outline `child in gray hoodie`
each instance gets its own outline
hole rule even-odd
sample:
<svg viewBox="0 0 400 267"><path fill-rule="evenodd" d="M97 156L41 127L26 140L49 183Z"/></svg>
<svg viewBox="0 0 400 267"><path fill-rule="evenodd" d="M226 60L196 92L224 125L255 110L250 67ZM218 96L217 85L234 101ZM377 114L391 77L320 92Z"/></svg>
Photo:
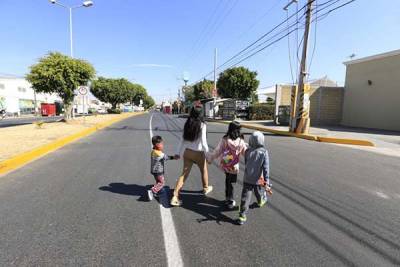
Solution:
<svg viewBox="0 0 400 267"><path fill-rule="evenodd" d="M245 167L243 188L242 192L238 223L241 225L245 223L247 219L246 215L249 209L252 193L254 191L259 207L261 207L265 205L267 201L267 197L266 192L272 194L269 179L269 159L268 152L264 146L264 136L261 132L257 131L249 137L249 146L245 153Z"/></svg>

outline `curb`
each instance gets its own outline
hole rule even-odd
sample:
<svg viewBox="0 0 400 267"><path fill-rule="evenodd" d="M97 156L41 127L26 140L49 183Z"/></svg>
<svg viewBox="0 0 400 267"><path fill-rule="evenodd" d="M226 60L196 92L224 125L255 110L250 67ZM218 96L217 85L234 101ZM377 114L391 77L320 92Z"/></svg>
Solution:
<svg viewBox="0 0 400 267"><path fill-rule="evenodd" d="M58 149L68 144L78 140L89 135L110 125L128 118L144 114L146 112L141 112L139 113L130 114L126 115L124 114L117 118L112 119L102 123L99 123L94 126L71 135L41 146L30 151L22 153L6 160L0 162L0 175L3 175L21 167L37 159Z"/></svg>
<svg viewBox="0 0 400 267"><path fill-rule="evenodd" d="M265 132L269 132L277 135L288 136L313 141L324 143L331 143L348 145L367 146L373 147L375 146L372 142L365 140L351 139L341 138L325 137L313 135L299 134L294 133L287 131L277 130L262 126L258 126L244 123L241 123L242 127L246 128L260 131ZM208 120L208 121L218 123L227 124L231 123L228 121Z"/></svg>

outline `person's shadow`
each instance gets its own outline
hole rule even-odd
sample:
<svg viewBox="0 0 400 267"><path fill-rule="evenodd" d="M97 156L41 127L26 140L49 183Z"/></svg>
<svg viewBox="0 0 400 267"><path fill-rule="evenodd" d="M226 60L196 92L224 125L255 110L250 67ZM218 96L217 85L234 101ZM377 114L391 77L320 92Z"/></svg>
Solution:
<svg viewBox="0 0 400 267"><path fill-rule="evenodd" d="M199 223L210 221L215 221L216 223L221 225L221 222L225 222L234 224L237 222L223 213L224 212L238 210L238 208L233 209L227 209L225 206L225 201L215 199L209 196L204 196L202 191L195 191L181 190L180 195L182 202L182 208L192 211L202 216L203 217L196 220Z"/></svg>
<svg viewBox="0 0 400 267"><path fill-rule="evenodd" d="M151 188L151 185L144 185L146 186L133 184L117 183L111 183L107 186L105 186L99 187L99 190L104 191L108 191L114 193L125 195L135 196L139 196L138 201L148 201L146 197L146 194L147 190Z"/></svg>
<svg viewBox="0 0 400 267"><path fill-rule="evenodd" d="M114 193L125 195L134 196L138 196L140 197L136 200L138 201L143 202L149 202L148 196L147 195L147 191L151 189L152 185L139 185L135 184L115 183L111 183L107 186L105 186L99 187L99 190L104 191L108 191ZM161 205L166 208L169 208L169 194L168 192L170 191L168 186L167 185L159 195L159 198L156 198Z"/></svg>
<svg viewBox="0 0 400 267"><path fill-rule="evenodd" d="M181 190L180 195L183 203L181 207L182 208L192 211L202 216L202 218L195 219L199 223L210 221L214 221L218 224L225 222L235 224L235 220L225 215L223 212L231 211L233 210L225 208L225 201L215 199L209 196L204 196L202 191L195 191ZM143 185L119 183L111 183L107 186L99 187L99 190L111 192L113 193L131 196L138 196L137 201L148 202L147 192L153 185ZM170 200L172 196L172 192L168 186L165 186L159 196L158 201L164 208L170 208Z"/></svg>

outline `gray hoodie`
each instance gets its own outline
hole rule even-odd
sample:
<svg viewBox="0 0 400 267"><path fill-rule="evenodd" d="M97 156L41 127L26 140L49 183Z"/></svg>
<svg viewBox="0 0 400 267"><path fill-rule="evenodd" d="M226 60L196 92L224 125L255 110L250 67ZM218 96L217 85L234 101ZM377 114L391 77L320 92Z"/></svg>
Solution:
<svg viewBox="0 0 400 267"><path fill-rule="evenodd" d="M245 163L244 182L250 184L257 185L260 177L263 176L265 181L269 184L269 159L268 152L264 146L264 136L260 131L256 131L249 137L249 146L245 153Z"/></svg>

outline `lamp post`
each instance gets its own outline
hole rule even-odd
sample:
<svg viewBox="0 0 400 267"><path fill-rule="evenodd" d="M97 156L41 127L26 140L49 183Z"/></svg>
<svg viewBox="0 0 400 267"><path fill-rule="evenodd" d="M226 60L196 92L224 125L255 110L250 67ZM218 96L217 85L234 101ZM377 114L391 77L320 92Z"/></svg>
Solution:
<svg viewBox="0 0 400 267"><path fill-rule="evenodd" d="M60 6L69 10L69 23L70 41L70 55L73 59L73 35L72 16L72 11L79 8L86 7L87 8L93 6L93 1L83 1L81 5L75 6L67 6L61 3L60 3L56 0L49 0L51 3L56 5Z"/></svg>
<svg viewBox="0 0 400 267"><path fill-rule="evenodd" d="M73 6L68 6L61 3L56 0L49 0L52 4L60 6L68 10L69 10L69 23L70 43L70 55L72 59L73 57L73 32L72 15L72 11L75 9L81 8L83 7L88 8L94 5L93 1L83 1L81 5ZM72 103L72 115L73 119L75 117L74 106L75 100L75 96L74 99Z"/></svg>

